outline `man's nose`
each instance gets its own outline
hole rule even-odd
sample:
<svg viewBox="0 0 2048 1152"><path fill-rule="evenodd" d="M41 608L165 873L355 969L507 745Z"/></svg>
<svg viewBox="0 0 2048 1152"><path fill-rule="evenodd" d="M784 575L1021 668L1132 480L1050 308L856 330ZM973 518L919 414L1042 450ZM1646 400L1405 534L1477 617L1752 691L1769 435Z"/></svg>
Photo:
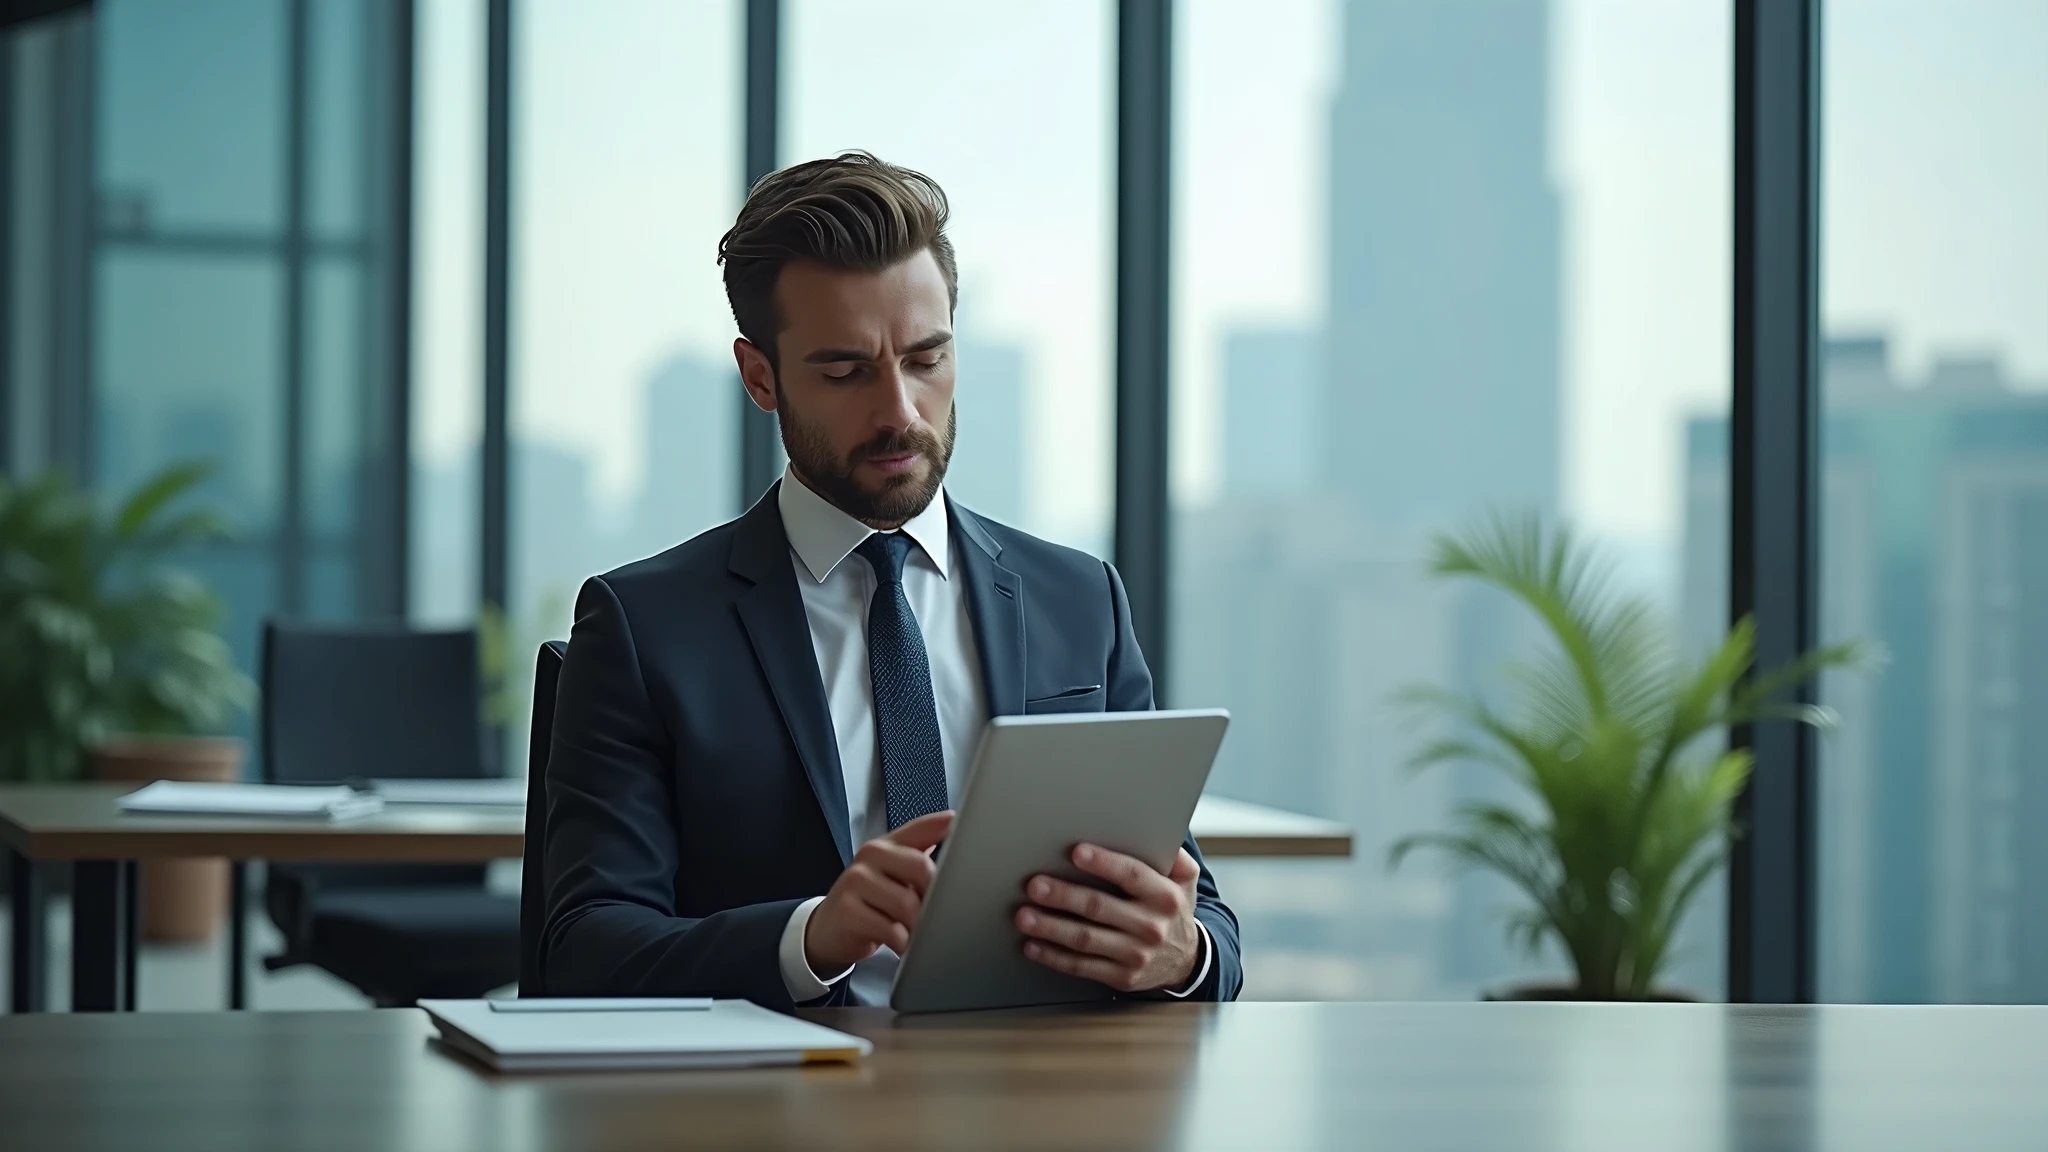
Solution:
<svg viewBox="0 0 2048 1152"><path fill-rule="evenodd" d="M881 392L877 399L876 422L881 426L892 431L900 431L914 426L919 418L915 404L914 381L900 364L892 364L883 368L878 374L878 382Z"/></svg>

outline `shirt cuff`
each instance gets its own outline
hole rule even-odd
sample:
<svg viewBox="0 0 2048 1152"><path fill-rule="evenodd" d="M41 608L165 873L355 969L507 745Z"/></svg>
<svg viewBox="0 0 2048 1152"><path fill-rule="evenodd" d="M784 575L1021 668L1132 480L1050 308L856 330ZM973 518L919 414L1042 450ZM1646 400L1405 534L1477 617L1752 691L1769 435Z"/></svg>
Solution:
<svg viewBox="0 0 2048 1152"><path fill-rule="evenodd" d="M1203 984L1209 973L1212 962L1213 945L1207 927L1196 919L1197 926L1202 938L1202 960L1191 979L1181 989L1164 988L1160 990L1177 999L1185 999ZM801 950L799 950L799 960L801 960Z"/></svg>
<svg viewBox="0 0 2048 1152"><path fill-rule="evenodd" d="M821 980L811 969L806 958L804 942L808 921L823 897L807 899L793 911L782 934L778 950L779 964L786 989L798 1005L830 994L831 986L846 978L853 971L852 966L828 980Z"/></svg>

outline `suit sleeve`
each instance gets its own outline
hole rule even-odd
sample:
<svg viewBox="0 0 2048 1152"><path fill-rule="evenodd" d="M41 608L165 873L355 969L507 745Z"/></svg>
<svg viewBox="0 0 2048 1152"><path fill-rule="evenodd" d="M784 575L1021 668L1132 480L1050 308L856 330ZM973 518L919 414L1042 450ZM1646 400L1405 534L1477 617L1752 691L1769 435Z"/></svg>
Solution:
<svg viewBox="0 0 2048 1152"><path fill-rule="evenodd" d="M1183 845L1199 866L1195 915L1207 932L1214 951L1209 972L1202 982L1179 998L1209 1001L1233 1001L1243 985L1238 922L1224 900L1191 832ZM1105 563L1112 604L1115 639L1107 670L1107 711L1148 711L1155 708L1152 678L1134 632L1126 592L1114 567ZM1144 998L1170 999L1164 991L1140 994Z"/></svg>
<svg viewBox="0 0 2048 1152"><path fill-rule="evenodd" d="M674 746L647 690L631 628L617 596L601 577L584 583L559 684L551 754L546 770L544 992L556 996L710 996L743 998L783 1010L793 1007L777 957L781 937L800 899L742 906L697 919L675 915L675 882L680 843L670 784Z"/></svg>

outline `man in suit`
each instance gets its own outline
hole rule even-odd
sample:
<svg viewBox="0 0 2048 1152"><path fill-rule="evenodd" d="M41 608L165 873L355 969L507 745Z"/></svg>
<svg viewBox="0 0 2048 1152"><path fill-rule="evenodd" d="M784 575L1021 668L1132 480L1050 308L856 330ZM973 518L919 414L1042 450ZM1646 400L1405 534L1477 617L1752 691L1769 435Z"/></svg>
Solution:
<svg viewBox="0 0 2048 1152"><path fill-rule="evenodd" d="M719 253L738 330L734 351L749 398L777 416L790 464L780 482L739 519L583 585L560 683L548 780L543 987L553 995L717 995L773 1005L883 1003L934 872L929 850L945 837L982 724L989 715L1151 710L1152 686L1119 577L1109 564L976 515L943 495L953 445L955 265L943 192L928 178L857 152L772 173L754 188ZM1016 920L1032 960L1133 996L1231 1000L1241 986L1237 926L1190 836L1169 873L1091 844L1075 848L1075 867L1109 882L1112 893L1040 875L1026 882Z"/></svg>

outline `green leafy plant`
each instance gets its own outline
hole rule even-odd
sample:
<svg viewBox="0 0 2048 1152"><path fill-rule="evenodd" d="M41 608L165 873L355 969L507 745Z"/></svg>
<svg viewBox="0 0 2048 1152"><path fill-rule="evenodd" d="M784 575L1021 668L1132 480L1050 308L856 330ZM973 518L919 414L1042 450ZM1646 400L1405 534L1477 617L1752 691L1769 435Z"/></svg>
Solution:
<svg viewBox="0 0 2048 1152"><path fill-rule="evenodd" d="M1436 688L1410 689L1409 703L1451 721L1451 733L1427 745L1410 762L1417 769L1448 763L1479 763L1501 771L1536 803L1526 807L1475 799L1456 809L1452 830L1407 837L1392 847L1390 868L1416 848L1438 849L1462 866L1491 870L1511 881L1531 902L1508 922L1509 935L1532 952L1554 938L1576 968L1576 995L1591 999L1648 999L1690 902L1727 857L1736 829L1729 809L1752 771L1751 753L1709 739L1731 726L1775 720L1824 726L1832 719L1822 707L1784 702L1784 693L1828 668L1866 663L1869 653L1857 642L1819 648L1767 673L1753 675L1755 626L1745 618L1697 665L1681 662L1651 603L1617 592L1611 572L1565 528L1547 533L1539 517L1497 518L1483 529L1437 540L1431 570L1443 577L1476 579L1506 592L1541 619L1556 646L1509 668L1510 713L1470 696Z"/></svg>
<svg viewBox="0 0 2048 1152"><path fill-rule="evenodd" d="M21 483L0 477L0 779L22 781L70 780L82 776L91 750L114 735L172 736L219 731L255 692L218 633L223 605L207 588L169 562L171 551L222 537L218 516L177 506L207 472L201 465L183 465L153 476L110 511L55 471Z"/></svg>

